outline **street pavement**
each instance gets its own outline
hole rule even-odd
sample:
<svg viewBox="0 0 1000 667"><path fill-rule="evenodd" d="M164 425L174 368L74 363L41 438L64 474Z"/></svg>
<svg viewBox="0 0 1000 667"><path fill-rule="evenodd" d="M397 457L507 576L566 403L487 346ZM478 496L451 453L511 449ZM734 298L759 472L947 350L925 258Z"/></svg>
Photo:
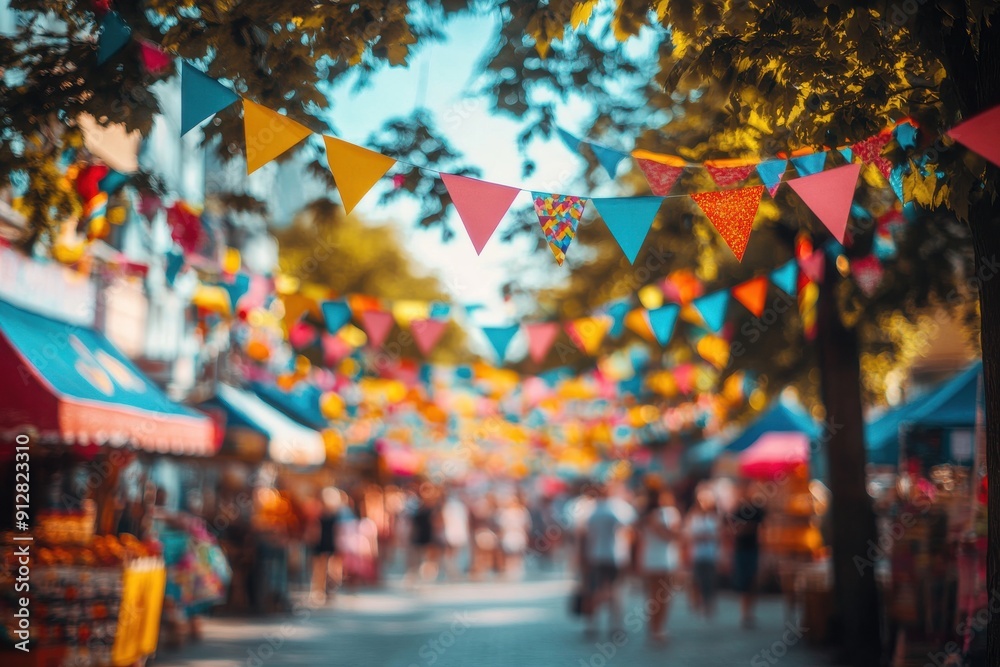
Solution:
<svg viewBox="0 0 1000 667"><path fill-rule="evenodd" d="M203 641L172 652L161 651L153 665L214 667L317 666L440 667L545 666L590 667L664 665L673 667L734 666L829 667L828 657L807 646L808 629L786 621L780 598L764 598L759 603L755 630L740 629L737 598L723 593L716 617L711 623L693 614L683 593L673 596L668 629L672 638L667 646L655 646L646 640L644 607L657 603L631 585L623 609L623 632L609 637L606 619L602 617L598 637L585 639L582 622L568 613L573 581L564 573L533 573L520 581L436 583L409 587L396 576L380 588L339 593L329 605L317 608L297 603L290 614L263 618L218 618L205 621Z"/></svg>

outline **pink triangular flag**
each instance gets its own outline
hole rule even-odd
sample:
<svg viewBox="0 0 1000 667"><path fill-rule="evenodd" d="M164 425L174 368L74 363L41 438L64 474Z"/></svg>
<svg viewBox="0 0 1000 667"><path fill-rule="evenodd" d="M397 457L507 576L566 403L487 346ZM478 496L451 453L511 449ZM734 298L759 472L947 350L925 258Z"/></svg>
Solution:
<svg viewBox="0 0 1000 667"><path fill-rule="evenodd" d="M460 217L476 250L477 254L481 253L520 190L516 188L451 174L442 174L441 177Z"/></svg>
<svg viewBox="0 0 1000 667"><path fill-rule="evenodd" d="M149 73L157 74L169 68L172 63L170 55L153 42L143 40L139 40L141 57L145 68Z"/></svg>
<svg viewBox="0 0 1000 667"><path fill-rule="evenodd" d="M1000 165L1000 142L996 141L1000 133L1000 105L983 113L979 114L955 127L947 133L951 138L967 147L996 165Z"/></svg>
<svg viewBox="0 0 1000 667"><path fill-rule="evenodd" d="M651 192L655 195L660 196L665 196L669 194L675 183L685 169L680 166L671 165L656 161L647 159L637 159L637 163L644 174L650 187Z"/></svg>
<svg viewBox="0 0 1000 667"><path fill-rule="evenodd" d="M426 356L432 351L443 334L448 324L447 320L427 319L421 319L412 321L410 329L416 344L421 353Z"/></svg>
<svg viewBox="0 0 1000 667"><path fill-rule="evenodd" d="M810 280L817 283L822 282L825 268L825 254L822 249L818 249L809 254L799 259L799 264L803 274Z"/></svg>
<svg viewBox="0 0 1000 667"><path fill-rule="evenodd" d="M552 322L543 322L539 323L524 324L528 338L529 354L532 360L536 363L542 363L547 355L559 332L559 327L558 323Z"/></svg>
<svg viewBox="0 0 1000 667"><path fill-rule="evenodd" d="M338 335L332 335L328 333L323 333L322 337L323 359L325 364L332 366L339 362L352 352L352 347Z"/></svg>
<svg viewBox="0 0 1000 667"><path fill-rule="evenodd" d="M688 394L692 391L694 383L694 377L695 367L691 364L682 364L674 368L672 372L675 383L679 390L684 394Z"/></svg>
<svg viewBox="0 0 1000 667"><path fill-rule="evenodd" d="M360 319L363 327L368 337L368 341L371 346L377 348L381 347L391 330L395 322L394 318L391 312L379 310L366 310L361 313Z"/></svg>
<svg viewBox="0 0 1000 667"><path fill-rule="evenodd" d="M842 245L844 244L849 216L854 194L861 168L861 164L854 163L787 181L788 186L792 188Z"/></svg>

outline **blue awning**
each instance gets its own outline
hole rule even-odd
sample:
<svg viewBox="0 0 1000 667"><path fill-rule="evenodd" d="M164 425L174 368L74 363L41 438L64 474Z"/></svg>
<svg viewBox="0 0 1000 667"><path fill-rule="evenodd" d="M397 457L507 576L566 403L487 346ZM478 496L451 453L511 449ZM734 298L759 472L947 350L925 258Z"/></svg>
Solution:
<svg viewBox="0 0 1000 667"><path fill-rule="evenodd" d="M756 442L764 434L770 432L797 432L805 434L812 440L818 439L822 432L820 425L800 406L791 402L778 399L759 417L748 425L742 432L725 446L725 452L740 452L746 449Z"/></svg>
<svg viewBox="0 0 1000 667"><path fill-rule="evenodd" d="M320 406L321 389L307 382L298 382L291 391L286 391L272 383L254 382L250 384L252 391L269 404L294 420L316 430L321 430L328 427L328 420L323 416Z"/></svg>

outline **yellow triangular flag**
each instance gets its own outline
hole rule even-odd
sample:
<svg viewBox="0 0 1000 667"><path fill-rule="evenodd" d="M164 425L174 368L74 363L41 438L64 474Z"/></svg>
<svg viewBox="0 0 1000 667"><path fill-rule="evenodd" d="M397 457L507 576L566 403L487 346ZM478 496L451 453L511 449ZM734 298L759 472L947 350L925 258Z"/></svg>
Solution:
<svg viewBox="0 0 1000 667"><path fill-rule="evenodd" d="M339 191L345 211L349 214L374 185L396 163L395 159L333 137L324 136L329 166Z"/></svg>
<svg viewBox="0 0 1000 667"><path fill-rule="evenodd" d="M248 174L250 174L288 150L312 133L308 128L289 118L265 107L244 99L244 122L246 145Z"/></svg>

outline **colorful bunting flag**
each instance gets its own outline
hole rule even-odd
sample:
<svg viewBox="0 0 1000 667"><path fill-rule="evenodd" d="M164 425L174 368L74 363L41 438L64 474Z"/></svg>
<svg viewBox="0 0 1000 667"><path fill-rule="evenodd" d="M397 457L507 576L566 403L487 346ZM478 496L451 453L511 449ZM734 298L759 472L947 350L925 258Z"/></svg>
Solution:
<svg viewBox="0 0 1000 667"><path fill-rule="evenodd" d="M339 300L325 301L321 303L321 307L326 325L327 331L331 334L336 334L351 320L352 312L349 305L346 300L341 299Z"/></svg>
<svg viewBox="0 0 1000 667"><path fill-rule="evenodd" d="M519 326L517 324L504 327L482 327L482 331L486 335L497 354L499 362L503 363L509 344L519 330Z"/></svg>
<svg viewBox="0 0 1000 667"><path fill-rule="evenodd" d="M714 367L719 370L723 369L728 365L730 357L731 349L730 343L723 337L708 334L697 341L695 348L699 355Z"/></svg>
<svg viewBox="0 0 1000 667"><path fill-rule="evenodd" d="M845 241L848 220L861 165L853 163L812 175L791 180L788 184L821 221L839 242L843 245Z"/></svg>
<svg viewBox="0 0 1000 667"><path fill-rule="evenodd" d="M98 37L97 60L98 65L103 64L125 47L131 38L131 29L117 12L111 11L104 15L100 23L100 32Z"/></svg>
<svg viewBox="0 0 1000 667"><path fill-rule="evenodd" d="M797 291L798 272L799 270L798 264L795 260L791 260L782 266L772 271L770 275L772 283L784 292L790 296L795 296Z"/></svg>
<svg viewBox="0 0 1000 667"><path fill-rule="evenodd" d="M341 197L345 212L349 214L374 185L379 181L397 161L392 158L331 136L324 136L328 163Z"/></svg>
<svg viewBox="0 0 1000 667"><path fill-rule="evenodd" d="M237 309L237 305L240 299L249 291L251 279L249 275L244 273L236 273L233 277L233 282L223 282L219 284L228 292L231 305L231 312L235 313Z"/></svg>
<svg viewBox="0 0 1000 667"><path fill-rule="evenodd" d="M946 133L948 136L980 155L994 164L1000 166L1000 142L996 141L1000 133L1000 105L963 122Z"/></svg>
<svg viewBox="0 0 1000 667"><path fill-rule="evenodd" d="M289 326L288 337L289 342L294 349L298 351L309 347L315 343L318 338L319 334L316 328L304 321L298 321Z"/></svg>
<svg viewBox="0 0 1000 667"><path fill-rule="evenodd" d="M870 298L875 294L879 287L883 278L884 270L882 264L876 256L872 255L871 255L851 261L851 271L858 286L865 295Z"/></svg>
<svg viewBox="0 0 1000 667"><path fill-rule="evenodd" d="M894 128L893 135L901 149L908 150L916 147L917 133L917 129L909 121L903 121Z"/></svg>
<svg viewBox="0 0 1000 667"><path fill-rule="evenodd" d="M596 354L610 328L610 318L603 316L579 318L566 323L565 328L567 334L577 347L582 351L591 356Z"/></svg>
<svg viewBox="0 0 1000 667"><path fill-rule="evenodd" d="M533 192L534 207L544 234L555 257L558 264L562 265L565 259L567 249L575 237L577 228L587 200L573 196Z"/></svg>
<svg viewBox="0 0 1000 667"><path fill-rule="evenodd" d="M599 162L613 180L616 176L619 164L627 157L627 154L621 152L602 145L590 142L586 142L594 153Z"/></svg>
<svg viewBox="0 0 1000 667"><path fill-rule="evenodd" d="M840 149L839 148L839 152L845 160L849 163L853 162L853 150L849 147L844 147Z"/></svg>
<svg viewBox="0 0 1000 667"><path fill-rule="evenodd" d="M427 319L430 317L430 305L427 301L406 299L404 300L397 300L392 303L391 310L397 324L404 328L411 326L412 323L418 320Z"/></svg>
<svg viewBox="0 0 1000 667"><path fill-rule="evenodd" d="M216 113L228 107L240 99L236 93L192 66L185 61L181 61L181 134L183 135Z"/></svg>
<svg viewBox="0 0 1000 667"><path fill-rule="evenodd" d="M352 347L344 340L339 336L324 333L322 335L321 342L323 350L323 362L328 366L333 366L340 362L352 352Z"/></svg>
<svg viewBox="0 0 1000 667"><path fill-rule="evenodd" d="M755 164L730 165L727 161L707 161L703 164L715 183L720 187L727 187L738 184L746 180L752 174L755 169Z"/></svg>
<svg viewBox="0 0 1000 667"><path fill-rule="evenodd" d="M637 308L632 310L625 316L624 321L625 327L649 342L657 342L650 325L648 317L647 310L643 308Z"/></svg>
<svg viewBox="0 0 1000 667"><path fill-rule="evenodd" d="M288 117L248 100L243 99L244 121L248 175L284 153L304 139L312 134L311 130Z"/></svg>
<svg viewBox="0 0 1000 667"><path fill-rule="evenodd" d="M882 156L882 153L892 138L892 134L888 132L884 132L856 143L852 147L853 153L859 157L865 164L872 164L876 166L884 178L888 179L892 168L892 164L890 160Z"/></svg>
<svg viewBox="0 0 1000 667"><path fill-rule="evenodd" d="M645 176L651 191L656 196L667 196L685 169L681 166L676 166L649 159L637 159L638 166Z"/></svg>
<svg viewBox="0 0 1000 667"><path fill-rule="evenodd" d="M800 257L799 264L803 274L808 280L818 283L823 281L826 260L824 251L821 249L817 249Z"/></svg>
<svg viewBox="0 0 1000 667"><path fill-rule="evenodd" d="M488 182L468 177L442 173L441 177L446 186L457 211L478 254L481 253L520 190L511 187Z"/></svg>
<svg viewBox="0 0 1000 667"><path fill-rule="evenodd" d="M561 128L557 128L557 134L569 150L578 153L582 140L569 133Z"/></svg>
<svg viewBox="0 0 1000 667"><path fill-rule="evenodd" d="M375 309L362 311L360 318L362 326L367 334L369 344L375 348L379 348L383 345L395 322L392 313L386 311Z"/></svg>
<svg viewBox="0 0 1000 667"><path fill-rule="evenodd" d="M764 186L756 186L741 189L717 191L691 194L691 198L696 202L718 231L739 261L742 261L752 229L755 216L764 190Z"/></svg>
<svg viewBox="0 0 1000 667"><path fill-rule="evenodd" d="M732 288L732 296L752 313L757 317L761 316L765 308L768 285L768 280L766 276L759 276L738 285Z"/></svg>
<svg viewBox="0 0 1000 667"><path fill-rule="evenodd" d="M630 308L629 302L626 298L608 304L605 309L606 314L612 318L612 324L608 334L615 339L619 338L623 332L624 326L624 319Z"/></svg>
<svg viewBox="0 0 1000 667"><path fill-rule="evenodd" d="M763 162L757 165L756 169L770 196L774 197L786 170L788 161L784 159L776 159Z"/></svg>
<svg viewBox="0 0 1000 667"><path fill-rule="evenodd" d="M608 198L592 199L593 204L630 262L634 263L640 249L650 229L663 200L663 197L616 197Z"/></svg>
<svg viewBox="0 0 1000 667"><path fill-rule="evenodd" d="M424 356L429 355L436 345L444 333L448 325L448 322L434 319L413 320L411 327L411 332L418 348Z"/></svg>
<svg viewBox="0 0 1000 667"><path fill-rule="evenodd" d="M821 151L802 155L791 158L791 162L800 176L807 176L821 172L824 168L827 155L827 151Z"/></svg>
<svg viewBox="0 0 1000 667"><path fill-rule="evenodd" d="M728 308L729 298L729 294L728 290L722 290L706 295L695 300L691 303L697 310L710 330L716 333L720 332L724 326Z"/></svg>
<svg viewBox="0 0 1000 667"><path fill-rule="evenodd" d="M139 40L141 56L145 70L152 74L158 74L163 72L169 68L172 63L171 56L156 44L147 40Z"/></svg>
<svg viewBox="0 0 1000 667"><path fill-rule="evenodd" d="M676 304L669 304L646 312L647 314L649 326L658 343L662 346L666 346L669 342L673 334L680 310L680 306Z"/></svg>
<svg viewBox="0 0 1000 667"><path fill-rule="evenodd" d="M552 322L538 322L524 325L528 339L529 357L537 364L542 363L547 355L551 347L554 343L559 333L559 327L558 323Z"/></svg>
<svg viewBox="0 0 1000 667"><path fill-rule="evenodd" d="M909 164L901 164L893 167L890 173L889 180L890 187L901 203L905 203L904 181L903 178L909 167Z"/></svg>

